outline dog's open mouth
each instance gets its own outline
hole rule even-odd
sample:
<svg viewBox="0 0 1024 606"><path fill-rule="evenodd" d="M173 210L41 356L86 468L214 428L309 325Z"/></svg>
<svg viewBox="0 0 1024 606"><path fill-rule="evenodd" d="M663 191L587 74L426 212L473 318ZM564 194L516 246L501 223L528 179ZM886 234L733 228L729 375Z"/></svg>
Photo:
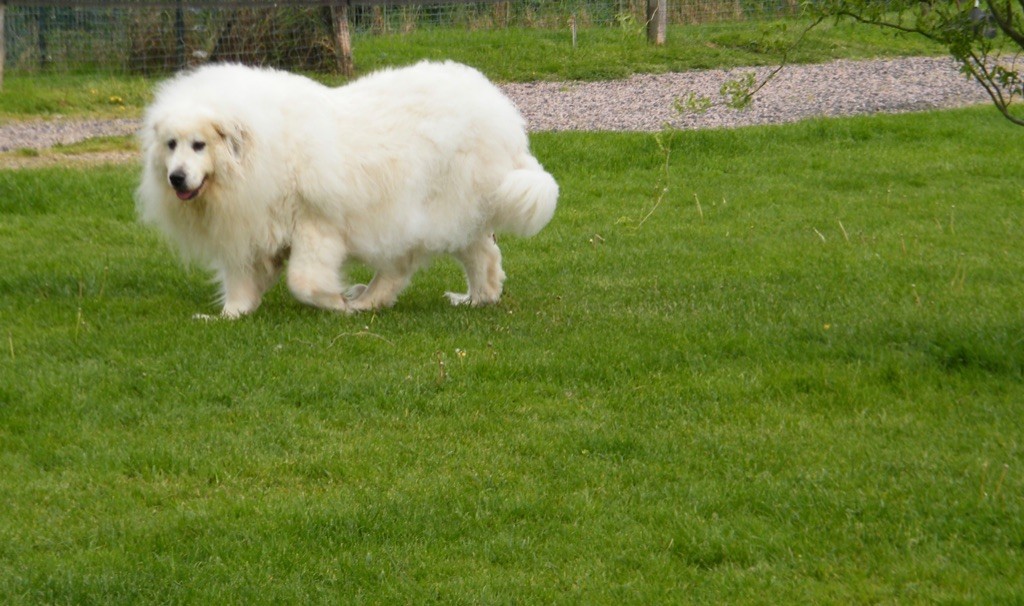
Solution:
<svg viewBox="0 0 1024 606"><path fill-rule="evenodd" d="M182 201L188 201L197 197L203 189L206 183L205 177L198 187L192 190L175 190L176 196Z"/></svg>

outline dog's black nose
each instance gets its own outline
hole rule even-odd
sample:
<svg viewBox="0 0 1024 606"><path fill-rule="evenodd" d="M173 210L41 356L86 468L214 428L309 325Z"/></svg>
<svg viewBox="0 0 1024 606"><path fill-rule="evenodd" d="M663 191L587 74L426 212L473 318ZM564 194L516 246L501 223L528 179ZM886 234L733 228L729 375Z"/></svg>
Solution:
<svg viewBox="0 0 1024 606"><path fill-rule="evenodd" d="M181 171L174 171L169 176L169 182L176 190L180 190L184 186L186 178L184 173Z"/></svg>

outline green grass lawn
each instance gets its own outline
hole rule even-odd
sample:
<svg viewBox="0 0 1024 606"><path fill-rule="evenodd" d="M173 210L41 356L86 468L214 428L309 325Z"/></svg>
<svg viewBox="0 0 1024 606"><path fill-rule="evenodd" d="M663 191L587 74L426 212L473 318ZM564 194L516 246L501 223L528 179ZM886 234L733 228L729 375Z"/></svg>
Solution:
<svg viewBox="0 0 1024 606"><path fill-rule="evenodd" d="M658 48L647 43L641 28L587 28L580 30L575 49L569 31L515 28L491 30L424 29L404 35L357 35L353 43L357 71L361 74L384 67L412 63L422 59L451 59L473 65L494 79L504 81L565 80L596 80L625 77L631 74L777 64L806 26L808 22L794 20L777 22L750 22L671 27L666 45ZM21 73L5 74L4 90L0 92L0 120L60 116L87 116L120 117L138 115L150 98L154 78L113 74ZM867 27L846 24L820 24L789 57L790 62L810 63L841 59L865 59L878 57L939 54L942 49L918 37L900 36ZM331 85L344 82L339 76L315 76Z"/></svg>
<svg viewBox="0 0 1024 606"><path fill-rule="evenodd" d="M655 137L641 134L547 134L534 136L534 150L563 186L559 210L550 226L532 240L502 239L508 285L502 304L486 309L450 309L440 294L462 283L455 264L444 260L418 276L394 309L347 318L301 306L278 284L255 315L235 322L192 322L194 312L214 312L213 289L202 271L181 269L164 243L133 220L132 167L0 172L0 600L6 604L511 603L533 604L1016 603L1024 599L1024 458L1021 425L1024 396L1024 190L1018 132L990 109L819 121L788 126L673 134L668 179Z"/></svg>

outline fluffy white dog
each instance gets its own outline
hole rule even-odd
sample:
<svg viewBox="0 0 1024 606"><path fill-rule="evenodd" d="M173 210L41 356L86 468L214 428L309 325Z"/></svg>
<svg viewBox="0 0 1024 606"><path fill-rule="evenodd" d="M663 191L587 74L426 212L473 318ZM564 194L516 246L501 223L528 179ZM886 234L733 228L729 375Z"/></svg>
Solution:
<svg viewBox="0 0 1024 606"><path fill-rule="evenodd" d="M437 254L452 253L464 267L469 291L464 294L446 293L452 304L482 305L498 302L505 276L494 232L533 236L549 222L556 208L558 185L530 153L523 119L510 100L476 70L459 64L424 62L411 67L378 72L336 89L291 73L233 65L212 65L183 74L161 85L147 111L140 136L145 158L142 179L136 194L139 217L171 236L186 257L203 261L215 271L222 288L223 316L234 317L254 311L287 262L288 289L301 301L321 308L349 312L391 306L417 270ZM368 285L345 286L341 269L350 258L363 262L376 272Z"/></svg>

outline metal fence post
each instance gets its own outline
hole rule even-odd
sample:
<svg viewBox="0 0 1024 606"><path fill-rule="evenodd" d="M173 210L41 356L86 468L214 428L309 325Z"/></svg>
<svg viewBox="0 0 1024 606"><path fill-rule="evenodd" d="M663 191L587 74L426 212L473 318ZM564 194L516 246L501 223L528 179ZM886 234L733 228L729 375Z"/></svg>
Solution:
<svg viewBox="0 0 1024 606"><path fill-rule="evenodd" d="M648 42L655 45L664 45L666 40L667 20L667 0L647 0L647 9L646 13L647 23L647 34Z"/></svg>
<svg viewBox="0 0 1024 606"><path fill-rule="evenodd" d="M185 13L183 1L179 0L175 9L174 29L177 57L177 69L184 69L188 63L187 57Z"/></svg>
<svg viewBox="0 0 1024 606"><path fill-rule="evenodd" d="M0 90L4 89L3 88L5 53L5 29L4 24L5 16L6 0L0 0Z"/></svg>

